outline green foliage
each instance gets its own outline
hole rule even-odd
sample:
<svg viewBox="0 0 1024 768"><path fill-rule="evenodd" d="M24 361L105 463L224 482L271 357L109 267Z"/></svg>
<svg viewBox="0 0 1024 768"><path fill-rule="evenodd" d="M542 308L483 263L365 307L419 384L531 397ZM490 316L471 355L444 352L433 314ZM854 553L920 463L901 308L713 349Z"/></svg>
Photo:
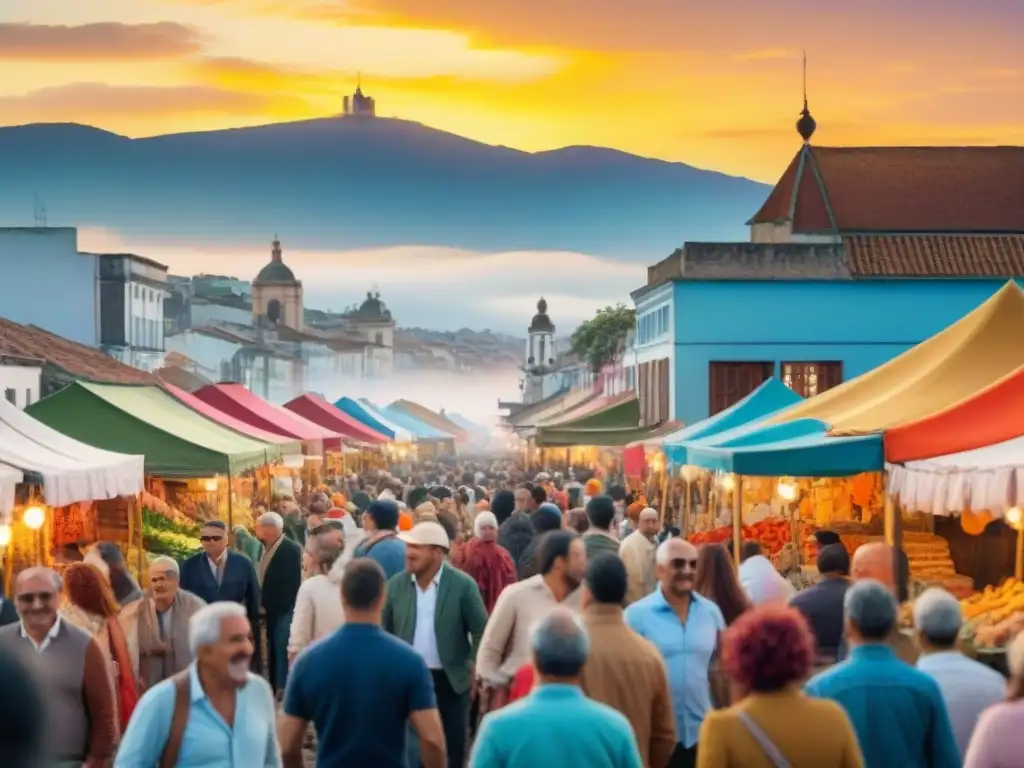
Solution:
<svg viewBox="0 0 1024 768"><path fill-rule="evenodd" d="M594 318L583 322L573 333L570 339L572 351L587 362L593 372L598 373L604 365L613 361L626 334L635 327L635 310L619 302L615 307L610 306L598 311Z"/></svg>

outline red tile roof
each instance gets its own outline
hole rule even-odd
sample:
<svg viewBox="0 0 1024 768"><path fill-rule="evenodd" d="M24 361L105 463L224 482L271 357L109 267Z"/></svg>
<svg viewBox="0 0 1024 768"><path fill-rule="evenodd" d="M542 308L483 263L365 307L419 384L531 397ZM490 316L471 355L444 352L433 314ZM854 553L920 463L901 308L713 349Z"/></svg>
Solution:
<svg viewBox="0 0 1024 768"><path fill-rule="evenodd" d="M22 325L0 317L0 355L6 355L40 359L74 377L97 382L114 383L155 384L157 380L150 374L124 364L98 350L58 336L35 326Z"/></svg>
<svg viewBox="0 0 1024 768"><path fill-rule="evenodd" d="M833 148L803 146L749 224L791 222L793 232L980 233L1024 233L1024 147L863 147Z"/></svg>
<svg viewBox="0 0 1024 768"><path fill-rule="evenodd" d="M870 235L843 237L843 247L851 277L991 277L1008 278L1024 274L1024 236L1016 235L993 236L975 235Z"/></svg>

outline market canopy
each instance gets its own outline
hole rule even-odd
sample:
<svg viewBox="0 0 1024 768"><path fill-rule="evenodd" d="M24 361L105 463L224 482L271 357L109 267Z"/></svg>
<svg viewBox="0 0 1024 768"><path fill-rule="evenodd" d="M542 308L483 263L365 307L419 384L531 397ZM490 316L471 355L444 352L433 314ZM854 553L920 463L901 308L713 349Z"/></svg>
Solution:
<svg viewBox="0 0 1024 768"><path fill-rule="evenodd" d="M378 408L368 401L363 401L370 407L379 411L385 418L412 433L417 442L428 441L454 441L453 436L425 423L405 412L390 407Z"/></svg>
<svg viewBox="0 0 1024 768"><path fill-rule="evenodd" d="M402 411L421 421L434 427L440 431L450 435L458 442L467 442L469 437L467 431L442 414L433 411L415 402L403 399L399 399L390 404L387 408L394 408Z"/></svg>
<svg viewBox="0 0 1024 768"><path fill-rule="evenodd" d="M542 425L537 428L536 445L540 447L568 447L580 445L605 446L623 446L641 439L652 432L651 428L641 426L641 420L639 402L634 392L629 392L618 395L603 397L576 411L576 415L556 423Z"/></svg>
<svg viewBox="0 0 1024 768"><path fill-rule="evenodd" d="M972 396L938 413L887 431L884 436L886 459L893 464L961 453L1005 442L1024 435L1024 365L1007 376Z"/></svg>
<svg viewBox="0 0 1024 768"><path fill-rule="evenodd" d="M1012 280L975 310L944 330L877 368L796 405L774 418L779 423L813 418L827 425L830 434L838 436L863 435L892 429L938 413L973 396L1007 376L1024 364L1024 291Z"/></svg>
<svg viewBox="0 0 1024 768"><path fill-rule="evenodd" d="M318 395L306 393L285 404L284 408L324 428L344 435L353 440L365 443L378 444L389 442L390 438L372 429L343 411L335 407Z"/></svg>
<svg viewBox="0 0 1024 768"><path fill-rule="evenodd" d="M42 482L44 500L48 505L60 507L80 501L112 499L121 496L134 496L144 488L144 457L101 450L73 439L37 420L6 401L0 401L0 462L15 469L19 475L37 476Z"/></svg>
<svg viewBox="0 0 1024 768"><path fill-rule="evenodd" d="M729 407L707 418L663 436L666 458L671 463L684 465L688 463L686 444L691 441L703 439L748 424L754 423L801 401L801 397L776 378L771 377L746 397Z"/></svg>
<svg viewBox="0 0 1024 768"><path fill-rule="evenodd" d="M414 437L409 431L398 426L388 420L378 412L365 404L348 397L342 397L334 403L335 407L357 420L371 429L400 443L411 443Z"/></svg>
<svg viewBox="0 0 1024 768"><path fill-rule="evenodd" d="M240 384L227 382L205 386L193 393L196 397L217 409L237 419L271 432L302 441L307 453L320 453L323 448L339 449L341 445L341 435L335 431L326 429L294 413L260 398Z"/></svg>
<svg viewBox="0 0 1024 768"><path fill-rule="evenodd" d="M1002 517L1008 509L1024 502L1024 436L978 449L901 464L886 464L889 473L888 488L890 494L899 495L900 503L910 510L939 515L959 514L967 510L977 512L986 511L994 517Z"/></svg>
<svg viewBox="0 0 1024 768"><path fill-rule="evenodd" d="M485 443L490 441L493 433L492 430L465 417L458 413L446 412L440 413L453 422L468 433L469 439L473 442Z"/></svg>
<svg viewBox="0 0 1024 768"><path fill-rule="evenodd" d="M597 398L600 394L591 388L578 388L557 393L525 407L507 417L505 421L515 429L528 429L567 412L586 402Z"/></svg>
<svg viewBox="0 0 1024 768"><path fill-rule="evenodd" d="M282 452L287 455L296 455L301 454L301 441L264 430L240 420L206 403L188 392L164 381L163 387L174 397L199 414L225 427L259 441L280 446Z"/></svg>
<svg viewBox="0 0 1024 768"><path fill-rule="evenodd" d="M237 473L261 465L282 455L280 446L255 440L226 428L194 411L157 386L112 385L78 381L52 395L36 402L26 409L30 415L66 435L103 450L144 456L146 471L158 476L205 477L217 474Z"/></svg>

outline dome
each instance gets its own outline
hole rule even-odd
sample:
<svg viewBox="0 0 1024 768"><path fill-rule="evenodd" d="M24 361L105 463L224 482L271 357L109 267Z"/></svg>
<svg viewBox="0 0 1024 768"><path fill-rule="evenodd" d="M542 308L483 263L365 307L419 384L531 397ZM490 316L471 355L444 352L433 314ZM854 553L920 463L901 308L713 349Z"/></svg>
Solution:
<svg viewBox="0 0 1024 768"><path fill-rule="evenodd" d="M359 320L371 322L377 321L382 322L388 322L392 320L392 316L390 311L380 297L379 293L368 292L366 298L353 315Z"/></svg>
<svg viewBox="0 0 1024 768"><path fill-rule="evenodd" d="M282 262L272 261L263 267L255 278L255 283L292 283L297 282L294 274L290 268Z"/></svg>
<svg viewBox="0 0 1024 768"><path fill-rule="evenodd" d="M550 318L547 313L547 301L542 297L537 304L537 314L533 317L528 330L531 333L554 333L555 328Z"/></svg>

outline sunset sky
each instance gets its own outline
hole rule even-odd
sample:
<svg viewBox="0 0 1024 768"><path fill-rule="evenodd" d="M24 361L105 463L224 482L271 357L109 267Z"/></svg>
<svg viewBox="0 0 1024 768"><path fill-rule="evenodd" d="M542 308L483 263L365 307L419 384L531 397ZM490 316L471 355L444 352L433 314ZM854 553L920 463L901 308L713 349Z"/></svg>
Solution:
<svg viewBox="0 0 1024 768"><path fill-rule="evenodd" d="M774 181L798 145L793 125L801 105L801 50L808 50L810 100L821 144L983 144L1024 142L1024 56L1018 40L1024 21L1022 0L865 0L840 4L802 0L724 0L705 4L684 0L158 0L4 0L0 5L0 123L74 120L132 136L300 119L335 114L361 71L364 89L376 98L380 115L407 118L487 142L534 150L577 144L600 145Z"/></svg>

